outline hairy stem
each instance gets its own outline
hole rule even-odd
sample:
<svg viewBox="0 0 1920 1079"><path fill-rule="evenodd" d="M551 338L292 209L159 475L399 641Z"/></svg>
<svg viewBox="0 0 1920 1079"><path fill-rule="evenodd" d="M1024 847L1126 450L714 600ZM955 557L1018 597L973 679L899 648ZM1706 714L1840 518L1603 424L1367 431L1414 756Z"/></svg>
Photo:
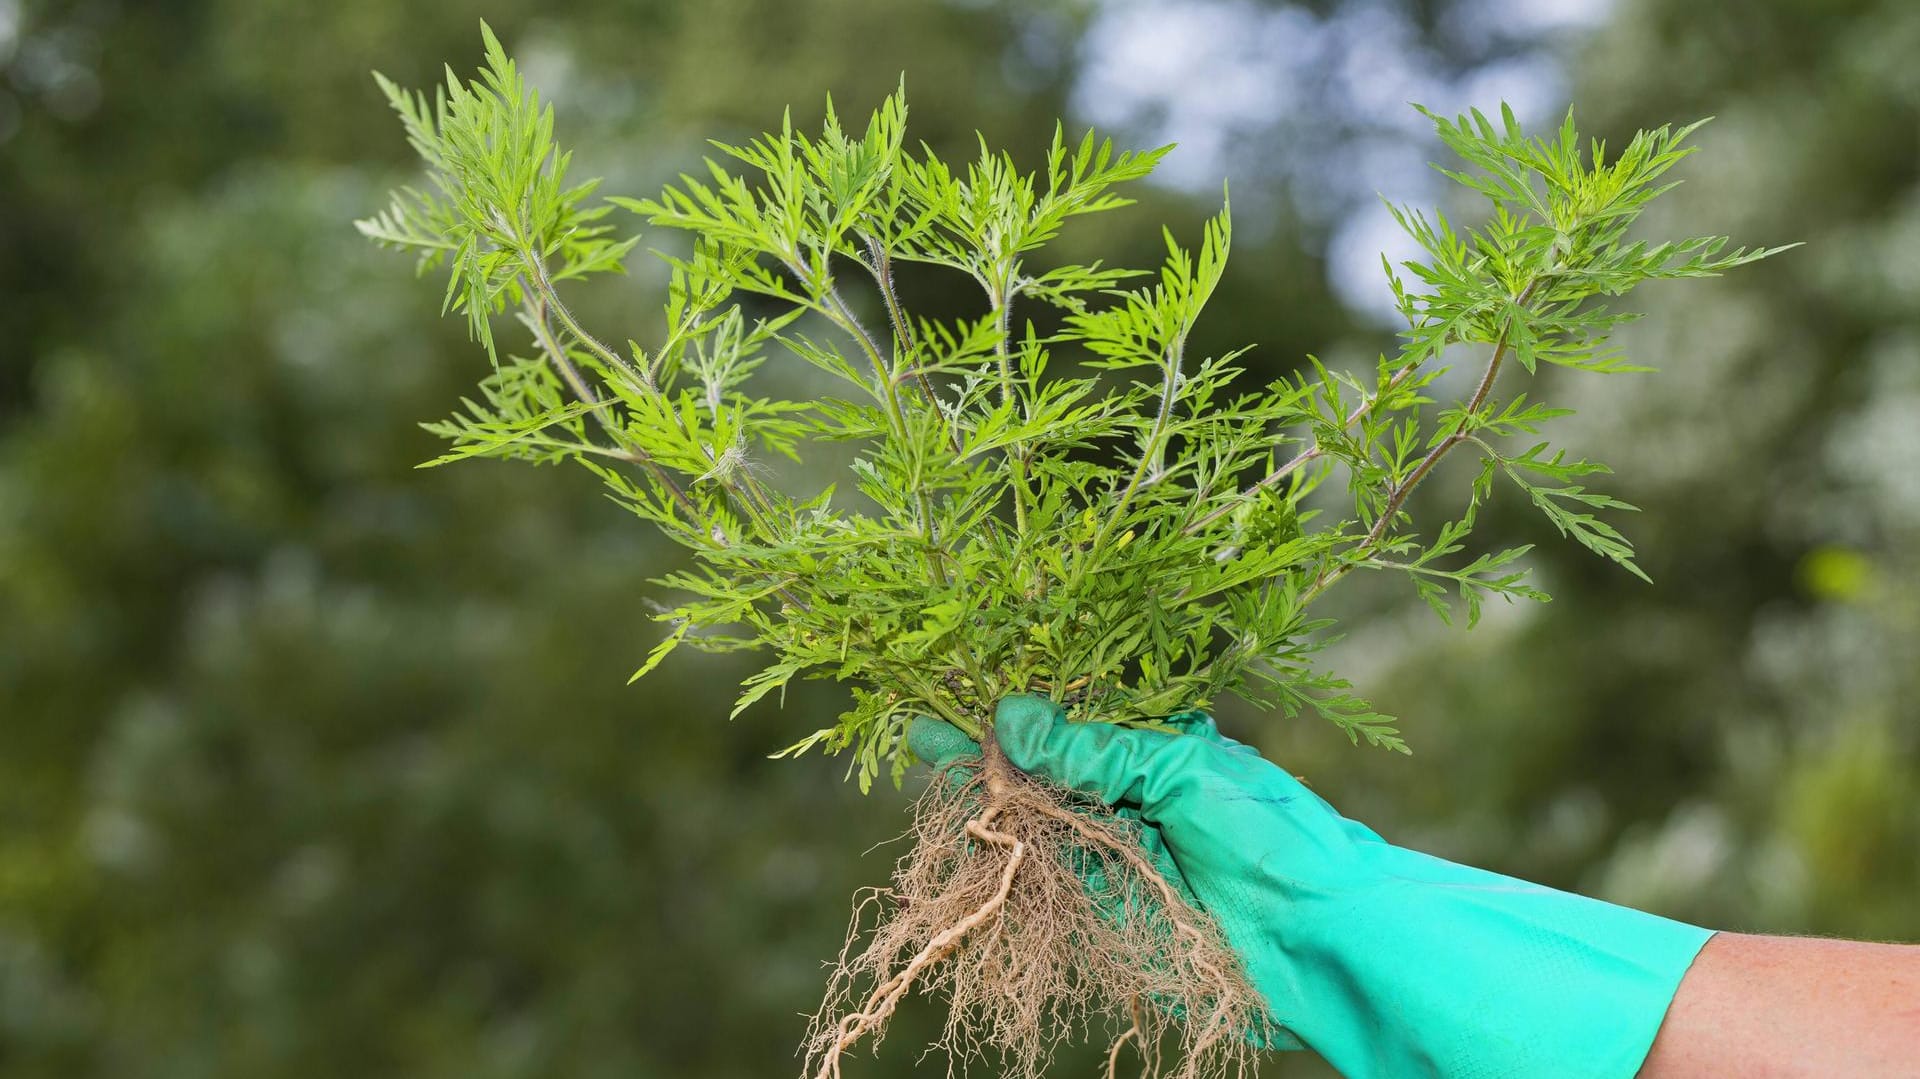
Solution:
<svg viewBox="0 0 1920 1079"><path fill-rule="evenodd" d="M995 320L995 356L1000 375L1001 400L1004 405L1012 396L1012 376L1008 338L1010 331L1011 296L1005 287L998 286L987 289L992 314ZM1027 532L1027 502L1031 497L1027 472L1027 447L1018 445L1009 455L1013 466L1014 478L1011 491L1015 517L1016 535L1025 536Z"/></svg>
<svg viewBox="0 0 1920 1079"><path fill-rule="evenodd" d="M1299 469L1325 455L1324 447L1317 441L1313 446L1306 448L1242 491L1233 499L1204 514L1183 529L1183 535L1193 535L1219 519L1231 513L1253 495L1278 483ZM1410 379L1422 365L1417 363L1407 365L1397 372L1375 393L1367 397L1343 419L1338 429L1343 432L1350 429L1367 417L1377 405Z"/></svg>
<svg viewBox="0 0 1920 1079"><path fill-rule="evenodd" d="M572 361L548 324L545 297L525 289L523 280L523 314L542 351L577 397L584 403L594 406L593 414L603 429L616 444L618 458L643 469L686 513L690 522L700 520L699 508L668 472L643 450L632 445L599 407L604 403ZM691 528L688 533L709 546L724 548L731 545L731 539ZM787 587L776 586L776 594L802 612L811 608Z"/></svg>
<svg viewBox="0 0 1920 1079"><path fill-rule="evenodd" d="M1171 421L1183 364L1185 342L1184 333L1170 344L1165 360L1165 373L1160 401L1154 420L1142 445L1140 457L1126 487L1100 524L1088 548L1088 555L1076 567L1074 580L1078 581L1084 574L1085 570L1098 556L1107 537L1123 518L1126 510L1146 479L1151 467L1157 468L1164 450L1163 439Z"/></svg>
<svg viewBox="0 0 1920 1079"><path fill-rule="evenodd" d="M862 235L871 260L867 267L882 297L895 337L910 359L919 356L918 342L895 288L891 255L876 237ZM912 373L925 400L938 409L938 403L933 385L925 371L915 367ZM950 442L957 456L964 449L957 417L949 425Z"/></svg>
<svg viewBox="0 0 1920 1079"><path fill-rule="evenodd" d="M698 508L671 476L643 451L631 446L600 407L605 403L586 381L567 354L565 348L554 336L548 323L545 299L532 297L523 288L523 309L527 322L543 352L579 400L593 407L592 413L601 427L616 442L620 457L644 469L688 515L690 520L698 520ZM706 541L715 542L709 535Z"/></svg>
<svg viewBox="0 0 1920 1079"><path fill-rule="evenodd" d="M523 296L527 294L530 274L539 310L551 310L570 334L612 371L622 372L633 379L647 394L659 394L651 365L636 367L622 358L583 326L558 294L540 252L524 242L503 213L496 213L496 219L512 240L528 273L520 277ZM541 343L579 392L584 392L589 400L597 401L548 328ZM740 499L738 492L730 482L726 487L733 494L769 541L777 538L769 521L762 517L749 500ZM771 513L771 503L755 476L749 473L742 480L752 496ZM652 471L664 481L686 508L692 509L691 503L655 466ZM626 442L603 416L600 423L623 447ZM540 326L546 325L542 314Z"/></svg>
<svg viewBox="0 0 1920 1079"><path fill-rule="evenodd" d="M876 378L875 395L885 408L896 439L902 446L909 443L907 418L898 394L892 370L876 341L866 329L828 276L819 291L828 303L814 302L814 307L853 338L867 355ZM915 493L917 525L925 543L925 560L935 583L944 586L947 582L947 575L939 553L931 495L924 485L916 485ZM805 288L813 292L814 286L804 267L796 258L787 259L787 268Z"/></svg>
<svg viewBox="0 0 1920 1079"><path fill-rule="evenodd" d="M542 301L578 341L612 370L624 372L650 391L654 388L650 372L635 368L585 328L560 297L547 270L543 254L522 239L524 231L515 227L504 211L495 210L495 221L505 231L515 252L531 276L532 282ZM521 282L523 295L527 286L527 277L522 275Z"/></svg>
<svg viewBox="0 0 1920 1079"><path fill-rule="evenodd" d="M1513 324L1511 319L1503 329L1473 394L1464 405L1458 428L1432 447L1406 476L1390 489L1382 510L1372 527L1353 552L1355 560L1345 562L1318 577L1301 602L1306 603L1349 571L1384 541L1401 507L1413 490L1453 448L1472 437L1470 425L1479 409L1485 404L1510 349ZM1538 282L1536 277L1515 299L1516 308L1526 309Z"/></svg>

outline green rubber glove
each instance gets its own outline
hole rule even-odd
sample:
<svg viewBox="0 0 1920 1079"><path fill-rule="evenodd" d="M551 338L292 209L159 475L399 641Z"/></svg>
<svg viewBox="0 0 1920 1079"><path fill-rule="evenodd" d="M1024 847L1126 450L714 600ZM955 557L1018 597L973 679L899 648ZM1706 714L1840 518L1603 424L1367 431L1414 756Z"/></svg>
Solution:
<svg viewBox="0 0 1920 1079"><path fill-rule="evenodd" d="M1066 721L1057 706L1039 697L1014 697L1000 702L993 730L1015 766L1141 815L1144 842L1177 869L1180 884L1219 923L1276 1020L1350 1079L1580 1077L1624 1079L1638 1072L1683 975L1712 931L1400 849L1340 814L1283 770L1190 719L1182 726L1200 737ZM922 719L909 734L915 753L941 767L978 748L949 725Z"/></svg>
<svg viewBox="0 0 1920 1079"><path fill-rule="evenodd" d="M921 718L910 727L907 741L917 757L941 770L957 763L975 761L980 755L980 745L956 727L939 719ZM1138 806L1131 804L1118 804L1111 806L1116 815L1133 823L1139 830L1139 837L1155 868L1190 902L1200 906L1200 901L1186 881L1157 826L1144 818ZM1160 719L1162 724L1242 752L1254 753L1254 749L1229 740L1219 733L1211 717L1202 712L1194 711ZM1048 720L1058 709L1049 699L1022 695L1006 698L997 705L996 723L1006 716L1026 715ZM1297 1049L1303 1046L1282 1031L1257 1033L1255 1040L1263 1047ZM1092 891L1104 893L1106 889L1095 887Z"/></svg>

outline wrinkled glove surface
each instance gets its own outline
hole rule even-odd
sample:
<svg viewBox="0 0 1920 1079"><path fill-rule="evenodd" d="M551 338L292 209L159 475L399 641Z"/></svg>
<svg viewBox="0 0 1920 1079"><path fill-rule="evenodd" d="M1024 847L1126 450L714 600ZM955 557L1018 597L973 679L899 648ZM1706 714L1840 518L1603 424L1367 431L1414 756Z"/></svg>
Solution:
<svg viewBox="0 0 1920 1079"><path fill-rule="evenodd" d="M1194 712L1166 721L1186 734L1067 722L1058 706L1040 697L1017 696L999 702L993 731L1011 763L1023 770L1105 802L1142 823L1141 838L1163 873L1217 921L1278 1023L1352 1079L1579 1077L1626 1079L1637 1073L1686 970L1712 931L1397 848L1361 824L1348 820L1287 772L1217 732L1209 718ZM950 724L922 718L909 732L911 749L939 769L979 752L978 746Z"/></svg>

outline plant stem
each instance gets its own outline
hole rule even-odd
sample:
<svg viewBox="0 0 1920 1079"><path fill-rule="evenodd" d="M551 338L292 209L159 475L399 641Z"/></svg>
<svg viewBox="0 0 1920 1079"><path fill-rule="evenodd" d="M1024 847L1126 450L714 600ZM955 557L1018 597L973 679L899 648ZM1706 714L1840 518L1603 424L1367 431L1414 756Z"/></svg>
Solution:
<svg viewBox="0 0 1920 1079"><path fill-rule="evenodd" d="M546 269L544 257L520 239L521 231L514 228L503 212L496 211L496 221L507 233L523 264L530 271L541 298L572 335L613 370L621 371L633 377L648 390L655 389L651 373L644 369L637 369L585 329L560 297ZM523 276L522 287L524 293L526 280Z"/></svg>
<svg viewBox="0 0 1920 1079"><path fill-rule="evenodd" d="M1471 438L1469 426L1489 396L1511 345L1513 321L1509 320L1499 336L1474 393L1464 405L1458 427L1430 449L1405 478L1391 488L1381 512L1372 527L1351 554L1355 557L1320 575L1302 599L1303 605L1348 572L1382 543L1402 505L1413 490L1450 450ZM1526 309L1539 280L1536 276L1514 300L1516 308Z"/></svg>
<svg viewBox="0 0 1920 1079"><path fill-rule="evenodd" d="M894 282L891 255L877 237L861 234L872 261L867 267L881 294L897 341L910 361L918 361L919 344L901 303ZM938 413L943 413L931 380L923 369L914 362L911 372L926 403ZM964 456L964 443L957 411L947 423L950 440L956 459ZM1024 529L1024 509L1016 489L1015 501L1016 517ZM1005 323L1003 312L1000 326L1002 333L1000 348L1004 358L1004 337ZM985 522L988 530L997 532L997 523L990 518Z"/></svg>
<svg viewBox="0 0 1920 1079"><path fill-rule="evenodd" d="M593 414L602 428L616 443L620 457L645 469L689 516L690 520L698 520L698 508L687 494L651 456L627 443L616 427L600 408L603 402L582 376L552 332L547 322L545 300L529 296L523 303L528 323L543 351L573 392L583 403L593 406ZM714 542L709 535L707 542Z"/></svg>
<svg viewBox="0 0 1920 1079"><path fill-rule="evenodd" d="M1007 346L1012 298L1003 280L988 292L993 315L996 320L996 359L1000 374L1000 387L1002 404L1007 403L1011 399L1013 382L1009 350Z"/></svg>
<svg viewBox="0 0 1920 1079"><path fill-rule="evenodd" d="M1317 442L1312 446L1302 451L1238 494L1235 499L1213 509L1184 528L1183 535L1192 535L1236 509L1249 497L1276 484L1307 464L1323 456L1326 450ZM1342 422L1339 429L1343 432L1365 419L1375 407L1411 378L1422 365L1416 363L1407 365L1393 375L1379 391L1363 400Z"/></svg>
<svg viewBox="0 0 1920 1079"><path fill-rule="evenodd" d="M983 726L970 719L951 696L942 694L915 671L881 660L882 665L886 667L908 687L918 692L927 706L978 742L985 734Z"/></svg>
<svg viewBox="0 0 1920 1079"><path fill-rule="evenodd" d="M603 403L567 355L563 345L555 338L546 320L546 311L543 300L527 290L523 278L523 306L529 323L542 350L580 400L595 407L592 414L616 444L618 457L645 470L687 514L690 522L699 520L699 508L666 471L646 451L631 445L598 407ZM709 547L724 549L732 545L729 539L696 529L689 531ZM810 606L784 585L776 585L774 591L797 610L810 610Z"/></svg>
<svg viewBox="0 0 1920 1079"><path fill-rule="evenodd" d="M1083 574L1084 567L1097 556L1103 541L1117 525L1148 474L1150 459L1157 465L1164 448L1162 440L1171 421L1171 415L1177 394L1184 357L1185 338L1183 333L1169 344L1165 362L1165 374L1159 407L1147 437L1143 442L1140 458L1126 488L1101 523L1088 549L1088 558L1082 561L1075 574L1076 582Z"/></svg>
<svg viewBox="0 0 1920 1079"><path fill-rule="evenodd" d="M1010 290L1003 284L987 289L992 313L995 320L995 352L1001 378L1001 398L1003 405L1012 398L1012 376L1008 343L1011 302ZM1027 531L1027 501L1031 496L1027 473L1027 448L1022 445L1009 454L1013 464L1014 478L1012 493L1015 516L1016 535L1025 536Z"/></svg>
<svg viewBox="0 0 1920 1079"><path fill-rule="evenodd" d="M876 237L862 235L872 261L867 267L883 299L895 337L910 359L918 358L919 346L898 296L894 281L891 255ZM926 372L915 365L912 373L925 400L937 410L939 407L934 388ZM964 451L963 442L956 417L949 427L951 443L957 457Z"/></svg>
<svg viewBox="0 0 1920 1079"><path fill-rule="evenodd" d="M540 311L551 309L572 336L613 370L623 372L634 378L646 394L660 393L650 368L630 365L584 328L559 296L542 258L529 246L518 242L518 234L509 229L509 235L514 238L523 263L532 275ZM585 383L557 340L553 340L542 313L536 319L543 346L584 400L597 404L599 400ZM749 473L744 475L744 487L771 513L771 505L757 479ZM751 500L742 499L743 506L767 539L776 538L769 523L754 510ZM649 463L649 467L691 512L692 504L662 471ZM625 448L627 442L602 414L601 426ZM522 293L527 292L527 277L521 276ZM499 215L503 228L507 226L504 215ZM733 484L727 483L727 490L734 491Z"/></svg>
<svg viewBox="0 0 1920 1079"><path fill-rule="evenodd" d="M828 305L815 302L813 306L860 343L876 375L875 397L884 405L896 438L901 445L909 445L907 418L897 391L891 368L874 340L828 277L819 293L832 302ZM925 544L925 561L937 584L947 585L947 576L938 549L931 496L925 485L915 483L915 493L917 524ZM805 288L813 292L813 285L796 255L787 260L787 268Z"/></svg>

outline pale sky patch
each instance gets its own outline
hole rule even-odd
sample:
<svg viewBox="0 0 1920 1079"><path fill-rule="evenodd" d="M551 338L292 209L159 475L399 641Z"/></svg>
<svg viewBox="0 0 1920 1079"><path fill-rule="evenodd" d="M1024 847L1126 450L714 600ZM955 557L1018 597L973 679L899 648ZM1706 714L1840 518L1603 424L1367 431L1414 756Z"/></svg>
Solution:
<svg viewBox="0 0 1920 1079"><path fill-rule="evenodd" d="M1552 38L1588 29L1605 18L1614 0L1493 0L1461 10L1456 31L1523 43L1503 58L1455 77L1446 72L1393 0L1355 0L1324 19L1292 6L1275 7L1244 0L1108 0L1083 41L1084 68L1073 102L1080 117L1144 143L1179 143L1156 176L1159 182L1188 190L1217 191L1224 176L1285 177L1301 212L1333 229L1328 277L1341 298L1355 309L1384 322L1396 321L1378 264L1382 250L1397 261L1417 250L1398 231L1379 199L1427 207L1440 198L1446 183L1425 164L1439 151L1425 120L1407 106L1415 101L1447 114L1477 107L1493 113L1504 100L1528 125L1551 125L1566 108L1566 80ZM1235 182L1235 205L1259 219L1261 192ZM1309 112L1331 108L1351 136L1334 140Z"/></svg>

